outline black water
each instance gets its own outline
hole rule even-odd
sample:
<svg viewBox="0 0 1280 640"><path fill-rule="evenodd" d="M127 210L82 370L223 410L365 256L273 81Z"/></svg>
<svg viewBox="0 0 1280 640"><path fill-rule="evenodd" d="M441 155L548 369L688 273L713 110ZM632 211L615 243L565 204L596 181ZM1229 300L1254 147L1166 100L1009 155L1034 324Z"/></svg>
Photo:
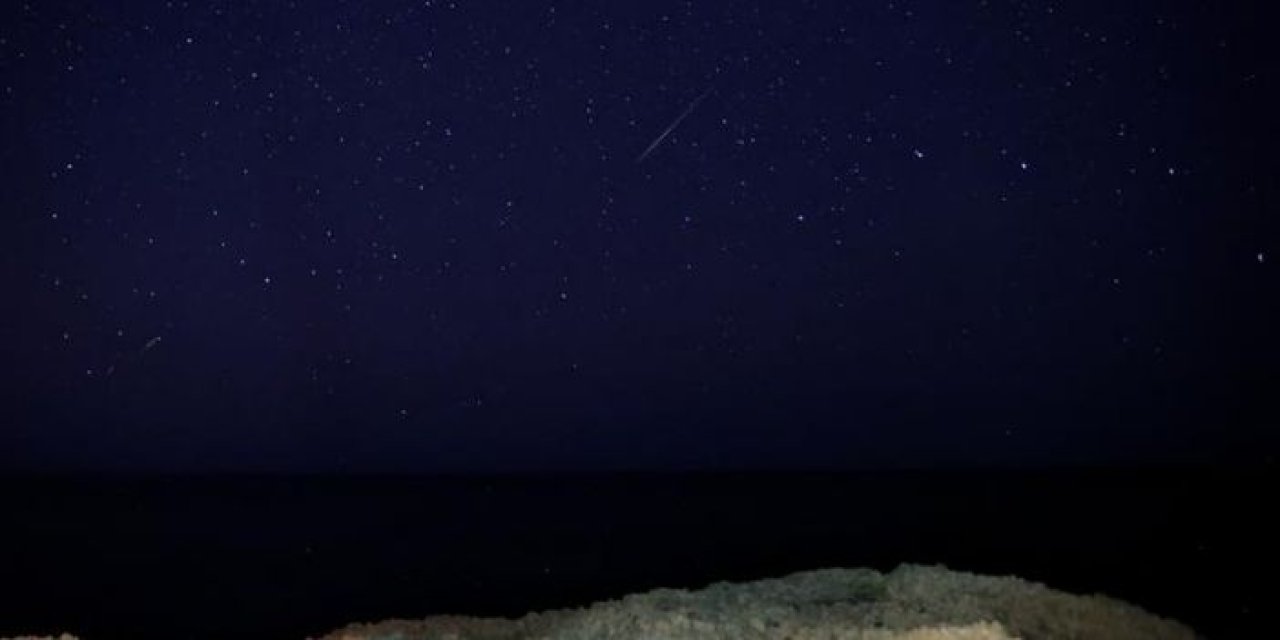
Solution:
<svg viewBox="0 0 1280 640"><path fill-rule="evenodd" d="M699 587L718 580L749 580L831 565L889 570L901 562L936 564L985 574L1014 574L1074 593L1105 593L1190 624L1208 638L1239 638L1261 623L1275 593L1264 586L1275 559L1276 525L1266 523L1275 504L1263 473L1140 471L1049 472L550 476L463 478L98 477L64 478L9 476L0 479L0 636L68 631L88 640L123 638L300 638L319 635L349 622L450 613L514 617L531 610L575 606L661 586Z"/></svg>

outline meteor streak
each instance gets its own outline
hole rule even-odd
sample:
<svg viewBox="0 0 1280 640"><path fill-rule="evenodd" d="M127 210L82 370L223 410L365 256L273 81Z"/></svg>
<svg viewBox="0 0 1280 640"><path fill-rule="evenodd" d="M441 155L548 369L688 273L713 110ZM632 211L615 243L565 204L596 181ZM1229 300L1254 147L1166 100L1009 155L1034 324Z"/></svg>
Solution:
<svg viewBox="0 0 1280 640"><path fill-rule="evenodd" d="M705 91L689 104L683 112L659 135L653 141L635 160L637 164L646 159L662 142L699 104L713 89L709 86Z"/></svg>

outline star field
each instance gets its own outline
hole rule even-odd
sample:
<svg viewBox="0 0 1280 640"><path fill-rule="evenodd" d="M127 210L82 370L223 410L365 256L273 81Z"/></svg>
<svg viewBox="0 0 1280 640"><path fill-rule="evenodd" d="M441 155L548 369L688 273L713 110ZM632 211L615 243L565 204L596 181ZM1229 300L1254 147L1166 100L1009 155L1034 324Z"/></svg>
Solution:
<svg viewBox="0 0 1280 640"><path fill-rule="evenodd" d="M1254 9L1185 3L1011 2L348 2L30 2L0 9L0 162L3 166L4 418L0 463L9 468L314 470L904 466L1232 459L1248 455L1277 415L1262 401L1275 354L1274 87Z"/></svg>

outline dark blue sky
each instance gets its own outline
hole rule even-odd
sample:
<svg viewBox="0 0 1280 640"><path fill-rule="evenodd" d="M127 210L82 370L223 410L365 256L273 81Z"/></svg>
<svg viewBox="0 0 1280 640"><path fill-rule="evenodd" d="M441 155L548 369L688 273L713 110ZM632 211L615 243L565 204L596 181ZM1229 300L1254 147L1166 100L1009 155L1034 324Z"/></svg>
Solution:
<svg viewBox="0 0 1280 640"><path fill-rule="evenodd" d="M1259 460L1267 456L1278 412L1264 396L1276 362L1276 250L1275 73L1263 14L1249 4L1174 2L401 2L6 2L0 10L0 284L3 288L0 468L75 470L441 471L519 469L834 467Z"/></svg>

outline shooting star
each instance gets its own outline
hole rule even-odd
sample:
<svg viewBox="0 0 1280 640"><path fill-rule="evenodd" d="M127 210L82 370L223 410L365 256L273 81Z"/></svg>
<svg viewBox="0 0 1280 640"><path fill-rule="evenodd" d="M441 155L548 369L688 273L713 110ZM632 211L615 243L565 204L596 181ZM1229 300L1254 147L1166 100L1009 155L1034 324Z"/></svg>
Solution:
<svg viewBox="0 0 1280 640"><path fill-rule="evenodd" d="M144 354L161 342L161 336L155 336L147 341L133 356L134 359L140 358ZM111 363L105 371L105 377L111 377L117 369L116 363Z"/></svg>
<svg viewBox="0 0 1280 640"><path fill-rule="evenodd" d="M635 160L637 164L644 161L663 141L700 103L712 91L712 87L708 87L706 90L687 106L685 110L659 135L652 142Z"/></svg>

